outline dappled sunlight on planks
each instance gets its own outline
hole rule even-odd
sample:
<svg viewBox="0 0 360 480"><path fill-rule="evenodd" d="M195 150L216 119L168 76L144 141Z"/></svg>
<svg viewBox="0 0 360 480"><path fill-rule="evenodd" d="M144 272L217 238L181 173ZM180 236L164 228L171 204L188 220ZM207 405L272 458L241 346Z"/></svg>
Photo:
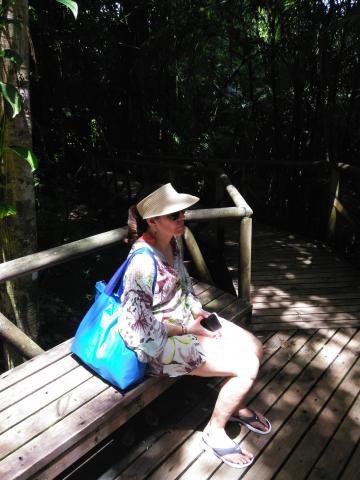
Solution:
<svg viewBox="0 0 360 480"><path fill-rule="evenodd" d="M266 235L261 232L261 225L255 224L252 257L252 284L251 299L253 306L253 330L272 329L297 327L301 328L343 326L360 326L360 271L336 256L332 250L321 242L308 240L285 232L280 232L270 227L266 227ZM226 232L225 255L235 288L237 290L237 281L235 273L237 266L235 252L237 252L236 230Z"/></svg>
<svg viewBox="0 0 360 480"><path fill-rule="evenodd" d="M350 460L359 439L360 333L357 329L325 329L287 330L272 332L259 332L265 345L265 354L258 378L249 397L249 403L253 408L265 413L272 423L272 432L268 435L260 436L237 424L229 424L227 428L228 434L245 449L255 453L255 460L252 466L244 470L234 469L224 464L210 452L204 450L201 440L201 432L211 413L216 396L221 384L221 379L206 379L193 398L193 403L181 413L178 407L175 412L180 417L161 429L163 434L157 436L153 434L154 441L148 443L146 448L136 454L129 453L130 462L124 469L126 458L121 459L123 467L115 478L184 480L203 479L234 479L244 478L248 480L271 479L305 480L313 471L318 473L308 478L324 478L335 479L327 465L333 461L332 467L337 474L342 470L355 471ZM184 379L183 390L179 388L174 394L177 400L183 395L187 396L199 379ZM335 454L341 447L341 455ZM186 381L192 382L186 387ZM110 478L105 475L102 480Z"/></svg>

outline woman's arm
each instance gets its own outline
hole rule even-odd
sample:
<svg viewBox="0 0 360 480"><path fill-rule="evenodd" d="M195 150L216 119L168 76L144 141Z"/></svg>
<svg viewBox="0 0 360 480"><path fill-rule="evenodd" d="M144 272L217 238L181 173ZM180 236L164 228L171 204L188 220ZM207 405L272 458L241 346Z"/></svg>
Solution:
<svg viewBox="0 0 360 480"><path fill-rule="evenodd" d="M166 325L156 319L152 312L153 296L152 288L155 274L154 259L148 254L142 253L134 256L126 271L124 278L124 288L122 298L122 309L118 324L120 333L128 346L133 349L139 354L139 358L146 362L146 356L153 357L157 357L162 351L166 343L168 336L168 329Z"/></svg>

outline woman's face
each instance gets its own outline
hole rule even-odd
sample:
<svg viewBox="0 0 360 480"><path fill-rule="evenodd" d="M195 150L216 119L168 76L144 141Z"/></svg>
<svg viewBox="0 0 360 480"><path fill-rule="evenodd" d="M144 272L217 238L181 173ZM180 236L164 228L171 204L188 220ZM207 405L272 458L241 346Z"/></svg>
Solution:
<svg viewBox="0 0 360 480"><path fill-rule="evenodd" d="M158 234L163 235L174 236L183 235L185 227L184 223L185 215L183 211L173 214L160 216L153 219L155 228Z"/></svg>

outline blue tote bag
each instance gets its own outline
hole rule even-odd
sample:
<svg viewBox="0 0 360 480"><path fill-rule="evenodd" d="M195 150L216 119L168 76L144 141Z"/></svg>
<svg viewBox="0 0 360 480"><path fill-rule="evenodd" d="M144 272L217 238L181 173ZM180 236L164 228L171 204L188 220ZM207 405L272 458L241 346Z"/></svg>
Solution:
<svg viewBox="0 0 360 480"><path fill-rule="evenodd" d="M126 270L134 255L141 253L147 253L151 255L154 261L155 273L152 291L156 286L157 270L153 252L150 248L144 247L133 252L118 269L110 280L107 285L103 282L96 282L96 299L82 320L78 328L71 347L71 352L75 354L89 367L99 375L113 385L123 390L132 384L142 379L145 374L146 364L139 361L134 351L128 348L120 334L117 324L121 313L121 297L123 290L123 278Z"/></svg>

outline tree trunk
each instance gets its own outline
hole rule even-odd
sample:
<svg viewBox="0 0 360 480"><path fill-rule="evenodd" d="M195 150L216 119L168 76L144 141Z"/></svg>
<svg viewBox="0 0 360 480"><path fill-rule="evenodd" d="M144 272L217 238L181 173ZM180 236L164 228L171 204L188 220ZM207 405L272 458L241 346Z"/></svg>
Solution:
<svg viewBox="0 0 360 480"><path fill-rule="evenodd" d="M9 216L0 220L1 261L4 262L36 252L36 221L34 189L32 173L29 164L9 151L3 151L1 162L1 202L16 208L16 215ZM10 49L16 51L23 59L22 67L17 67L9 61L4 61L1 67L1 81L17 86L22 98L22 112L12 119L8 111L8 105L2 105L1 117L4 122L3 139L3 146L13 145L31 148L32 138L29 93L28 0L18 0L10 5L5 15L9 19L15 20L15 23L9 22L1 33L0 44L2 49ZM24 276L1 286L0 295L0 310L28 335L36 341L39 333L39 327L36 302L37 274ZM4 348L6 366L10 368L22 360L8 344Z"/></svg>

